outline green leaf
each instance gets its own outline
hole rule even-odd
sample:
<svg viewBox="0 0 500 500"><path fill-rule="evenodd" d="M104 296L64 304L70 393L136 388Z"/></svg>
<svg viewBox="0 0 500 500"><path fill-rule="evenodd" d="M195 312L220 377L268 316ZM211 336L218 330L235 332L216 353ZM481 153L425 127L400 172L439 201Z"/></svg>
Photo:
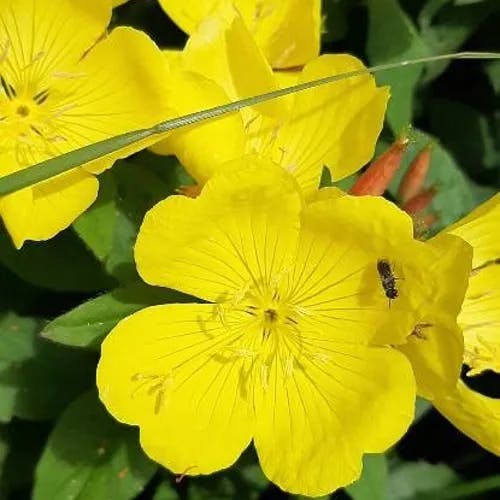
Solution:
<svg viewBox="0 0 500 500"><path fill-rule="evenodd" d="M0 419L7 422L13 416L29 419L47 419L58 415L65 406L93 382L96 358L93 354L65 348L41 339L37 335L41 327L41 322L32 318L21 318L11 312L0 317Z"/></svg>
<svg viewBox="0 0 500 500"><path fill-rule="evenodd" d="M500 167L500 151L496 150L493 138L493 132L490 128L487 117L472 107L464 104L446 99L434 99L430 104L429 120L432 132L439 137L443 144L453 155L467 171L477 174L482 164L487 168ZM468 127L456 127L457 123L466 123Z"/></svg>
<svg viewBox="0 0 500 500"><path fill-rule="evenodd" d="M482 2L452 2L448 0L431 0L422 11L419 17L421 29L421 37L429 48L431 53L435 54L453 52L459 49L466 40L471 36L481 23L499 7L497 0L490 0ZM448 66L451 61L442 61L427 68L424 81L428 82L441 74Z"/></svg>
<svg viewBox="0 0 500 500"><path fill-rule="evenodd" d="M500 491L500 474L491 476L450 486L446 485L446 488L443 488L437 491L433 491L419 495L417 500L433 500L437 498L440 500L454 500L458 499L465 500L469 500L487 492L492 492L497 491L496 496L489 496L484 498L498 498L498 491Z"/></svg>
<svg viewBox="0 0 500 500"><path fill-rule="evenodd" d="M356 500L387 500L387 462L386 457L382 454L366 455L363 458L363 469L361 478L350 486L345 488L350 497Z"/></svg>
<svg viewBox="0 0 500 500"><path fill-rule="evenodd" d="M446 488L450 485L457 482L458 477L454 471L447 466L442 464L434 465L424 462L417 462L413 463L403 463L396 467L391 473L388 480L388 490L389 494L387 498L390 500L416 499L418 494L432 491L436 492ZM442 498L439 494L433 498Z"/></svg>
<svg viewBox="0 0 500 500"><path fill-rule="evenodd" d="M395 0L369 0L367 4L369 11L369 25L367 46L366 50L370 62L374 64L386 63L428 56L429 50L417 31L411 20ZM417 66L401 71L387 71L377 77L377 82L382 85L391 85L391 97L387 114L387 120L394 133L398 135L412 122L414 97L416 88L424 66Z"/></svg>
<svg viewBox="0 0 500 500"><path fill-rule="evenodd" d="M64 231L54 238L46 242L27 242L21 250L16 250L5 231L0 230L0 263L22 279L27 282L40 287L58 291L76 291L83 292L94 291L108 288L113 285L113 281L104 271L100 264L71 231Z"/></svg>
<svg viewBox="0 0 500 500"><path fill-rule="evenodd" d="M103 339L120 320L143 308L153 305L178 302L194 302L195 300L188 296L172 290L149 286L140 282L113 291L86 302L49 323L42 332L43 337L52 341L71 346L98 350Z"/></svg>
<svg viewBox="0 0 500 500"><path fill-rule="evenodd" d="M193 183L178 161L173 157L158 156L147 152L142 152L129 160L118 162L113 169L104 174L104 190L99 196L96 207L83 214L73 225L74 230L99 259L109 274L115 277L123 284L139 280L134 261L133 250L138 231L146 212L157 203L173 193L183 184Z"/></svg>
<svg viewBox="0 0 500 500"><path fill-rule="evenodd" d="M137 429L118 424L109 416L93 391L85 394L71 404L57 422L36 469L33 499L38 500L110 499L117 500L132 499L140 492L155 473L156 467L143 453L139 445Z"/></svg>
<svg viewBox="0 0 500 500"><path fill-rule="evenodd" d="M73 228L86 245L94 254L99 261L104 261L109 254L113 244L113 238L115 223L116 225L117 211L115 201L116 191L111 171L108 170L99 177L99 191L97 201L73 223Z"/></svg>

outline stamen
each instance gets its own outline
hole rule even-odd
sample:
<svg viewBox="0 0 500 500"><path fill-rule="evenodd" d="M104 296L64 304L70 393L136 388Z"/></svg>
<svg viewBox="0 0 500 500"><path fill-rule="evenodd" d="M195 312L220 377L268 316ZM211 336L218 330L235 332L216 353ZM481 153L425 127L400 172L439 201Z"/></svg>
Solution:
<svg viewBox="0 0 500 500"><path fill-rule="evenodd" d="M140 382L131 395L133 399L141 389L148 387L146 391L147 396L155 396L153 409L155 414L159 414L165 403L165 398L167 391L173 387L174 381L172 373L166 375L162 374L135 373L131 378L131 382Z"/></svg>
<svg viewBox="0 0 500 500"><path fill-rule="evenodd" d="M53 72L51 76L55 78L68 79L77 79L82 78L87 76L87 74L82 72L82 73L61 72Z"/></svg>
<svg viewBox="0 0 500 500"><path fill-rule="evenodd" d="M40 51L36 54L35 54L31 61L26 65L22 68L22 72L23 71L27 69L40 60L45 54L45 52L41 51Z"/></svg>
<svg viewBox="0 0 500 500"><path fill-rule="evenodd" d="M312 354L312 359L319 362L323 364L325 364L331 361L331 356L326 354L322 352L317 352Z"/></svg>
<svg viewBox="0 0 500 500"><path fill-rule="evenodd" d="M265 392L268 388L269 386L269 368L267 364L262 364L260 368L260 376L262 388L263 388Z"/></svg>
<svg viewBox="0 0 500 500"><path fill-rule="evenodd" d="M48 97L49 93L48 89L46 89L36 94L33 98L33 99L36 103L40 105L44 103Z"/></svg>
<svg viewBox="0 0 500 500"><path fill-rule="evenodd" d="M59 117L66 112L76 107L76 105L74 104L70 104L63 106L60 108L54 113L52 115L53 118L57 118Z"/></svg>
<svg viewBox="0 0 500 500"><path fill-rule="evenodd" d="M286 360L285 365L284 375L286 379L290 378L293 376L294 366L294 358L291 354Z"/></svg>
<svg viewBox="0 0 500 500"><path fill-rule="evenodd" d="M0 76L0 83L3 88L5 93L9 100L13 100L11 99L17 96L16 92L13 86L8 83L3 76Z"/></svg>
<svg viewBox="0 0 500 500"><path fill-rule="evenodd" d="M10 38L9 40L8 38L4 44L4 45L0 54L0 63L3 63L7 58L9 50L11 46Z"/></svg>

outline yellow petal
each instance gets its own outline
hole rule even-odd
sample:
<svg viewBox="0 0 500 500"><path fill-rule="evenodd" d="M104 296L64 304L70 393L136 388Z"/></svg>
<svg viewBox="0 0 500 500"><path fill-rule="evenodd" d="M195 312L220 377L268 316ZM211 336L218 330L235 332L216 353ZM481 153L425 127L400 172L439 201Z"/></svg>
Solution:
<svg viewBox="0 0 500 500"><path fill-rule="evenodd" d="M127 2L129 0L113 0L112 3L113 7L116 7L123 4Z"/></svg>
<svg viewBox="0 0 500 500"><path fill-rule="evenodd" d="M364 348L352 345L345 353L333 354L330 361L301 358L299 367L289 376L284 361L277 358L269 370L269 381L256 395L256 423L254 441L262 468L266 476L287 492L312 496L325 495L356 480L361 472L363 454L369 452L382 452L397 441L407 429L413 417L415 389L411 368L402 355L389 349Z"/></svg>
<svg viewBox="0 0 500 500"><path fill-rule="evenodd" d="M281 295L301 311L300 328L306 332L312 332L312 336L323 338L327 331L338 341L346 343L358 342L366 345L371 342L376 332L390 319L394 322L391 330L392 334L402 328L405 333L409 328L406 315L399 317L397 311L389 307L387 299L382 292L377 273L377 255L367 243L361 227L357 227L350 217L343 217L342 208L338 209L342 198L324 200L307 206L302 213L297 256L286 278Z"/></svg>
<svg viewBox="0 0 500 500"><path fill-rule="evenodd" d="M105 31L111 16L111 6L109 2L100 0L61 0L56 2L49 0L3 0L0 5L0 39L2 55L1 65L3 78L17 88L22 87L22 82L40 82L42 88L54 74L73 70L74 65Z"/></svg>
<svg viewBox="0 0 500 500"><path fill-rule="evenodd" d="M162 154L175 154L189 173L199 184L203 184L226 162L242 156L244 151L245 143L245 131L241 115L233 113L198 124L192 125L173 132L165 139L151 148L154 152ZM229 102L227 95L216 83L200 75L189 72L180 72L173 75L169 83L171 90L169 96L172 107L179 116L217 106Z"/></svg>
<svg viewBox="0 0 500 500"><path fill-rule="evenodd" d="M441 234L425 243L419 261L421 273L415 277L421 282L420 306L416 305L418 313L418 321L406 343L398 347L410 360L414 369L417 381L419 395L431 400L447 392L453 391L460 376L464 351L464 343L462 331L457 324L456 318L462 306L467 287L472 258L472 248L460 238L449 234Z"/></svg>
<svg viewBox="0 0 500 500"><path fill-rule="evenodd" d="M463 330L465 346L464 362L470 367L469 375L475 375L486 370L492 370L500 374L500 267L498 264L484 267L471 275L465 300L458 320Z"/></svg>
<svg viewBox="0 0 500 500"><path fill-rule="evenodd" d="M462 332L456 323L445 317L440 318L436 313L429 322L422 322L416 325L406 344L399 345L398 349L406 355L413 368L417 383L419 395L429 400L433 400L453 391L460 376L464 349Z"/></svg>
<svg viewBox="0 0 500 500"><path fill-rule="evenodd" d="M259 3L253 0L252 3L259 5L259 17L254 13L254 19L246 20L253 32L257 43L262 49L267 59L273 68L289 68L303 65L319 55L321 26L321 0L290 0L285 2L274 0Z"/></svg>
<svg viewBox="0 0 500 500"><path fill-rule="evenodd" d="M233 101L278 89L278 84L273 75L272 71L239 14L231 4L224 4L217 12L204 20L188 41L184 50L183 60L184 68L200 74L214 81L222 87ZM281 117L286 113L286 106L284 102L278 99L255 106L254 109L268 116ZM244 110L244 115L249 113Z"/></svg>
<svg viewBox="0 0 500 500"><path fill-rule="evenodd" d="M252 416L242 387L244 358L235 355L232 346L243 333L239 322L232 323L230 319L224 324L217 320L213 304L172 304L147 308L120 322L104 341L97 373L97 383L101 399L111 413L120 421L141 426L141 446L149 456L175 473L193 475L210 473L232 465L251 440Z"/></svg>
<svg viewBox="0 0 500 500"><path fill-rule="evenodd" d="M473 267L476 268L486 263L500 258L500 240L497 236L500 230L500 194L497 194L489 200L481 205L468 215L449 228L445 231L459 236L472 245L474 249L473 263Z"/></svg>
<svg viewBox="0 0 500 500"><path fill-rule="evenodd" d="M38 241L50 239L69 225L96 200L98 189L98 182L95 176L80 169L75 169L49 180L6 196L0 199L0 213L16 247L20 249L26 240L34 240Z"/></svg>
<svg viewBox="0 0 500 500"><path fill-rule="evenodd" d="M279 131L274 141L270 141L271 149L267 154L295 176L306 196L314 192L318 187L324 165L329 166L334 180L339 180L355 172L372 157L377 138L382 128L388 96L387 88L377 88L371 74L335 82L331 84L297 93L292 108L291 114ZM365 68L361 62L352 56L344 55L324 55L308 63L301 74L300 83L327 76Z"/></svg>
<svg viewBox="0 0 500 500"><path fill-rule="evenodd" d="M224 172L214 177L207 183L199 197L193 200L178 196L172 196L161 202L147 213L138 235L135 252L138 271L148 283L177 289L210 301L224 301L230 297L239 296L251 287L260 287L262 281L271 280L293 255L297 238L301 200L292 177L271 163L249 158L237 161Z"/></svg>
<svg viewBox="0 0 500 500"><path fill-rule="evenodd" d="M319 0L289 0L285 2L274 0L234 0L233 4L240 12L257 43L272 66L276 68L284 68L302 65L319 54L321 19L320 11L321 7ZM160 0L160 4L168 15L187 33L192 33L206 17L216 12L228 2L224 0L206 0L202 2L195 0Z"/></svg>
<svg viewBox="0 0 500 500"><path fill-rule="evenodd" d="M433 401L434 405L439 412L461 431L487 450L499 456L500 456L500 400L487 397L480 394L470 389L461 381L459 381L456 390L446 397Z"/></svg>
<svg viewBox="0 0 500 500"><path fill-rule="evenodd" d="M61 83L60 91L68 96L57 104L64 110L57 119L57 133L64 139L59 142L59 152L64 152L126 132L149 127L167 118L172 113L167 111L165 99L165 83L168 79L168 66L161 52L146 34L131 28L123 27L116 29L104 40L96 45L80 63L78 69L85 77L74 79L68 79ZM85 167L96 174L110 166L116 159L127 156L160 139L156 137L120 150Z"/></svg>

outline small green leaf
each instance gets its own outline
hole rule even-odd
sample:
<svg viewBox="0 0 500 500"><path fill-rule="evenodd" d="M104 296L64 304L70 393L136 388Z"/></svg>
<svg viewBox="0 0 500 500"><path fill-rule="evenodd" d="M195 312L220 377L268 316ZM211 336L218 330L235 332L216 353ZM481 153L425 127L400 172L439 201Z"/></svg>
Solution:
<svg viewBox="0 0 500 500"><path fill-rule="evenodd" d="M188 296L172 290L149 286L140 282L113 291L86 302L49 323L42 332L43 337L52 341L71 346L95 349L99 349L101 341L120 320L143 308L153 305L177 302L190 302L195 300Z"/></svg>
<svg viewBox="0 0 500 500"><path fill-rule="evenodd" d="M136 429L118 424L107 414L93 391L85 394L71 404L58 421L50 436L36 470L33 500L52 500L101 499L126 500L134 498L144 487L154 474L157 467L143 454L138 441L138 433Z"/></svg>
<svg viewBox="0 0 500 500"><path fill-rule="evenodd" d="M5 230L0 230L0 263L22 279L27 282L40 287L58 291L74 291L85 292L105 289L113 285L113 280L106 275L101 265L74 234L70 231L64 231L54 238L46 242L27 242L20 251L15 249Z"/></svg>
<svg viewBox="0 0 500 500"><path fill-rule="evenodd" d="M363 471L360 479L346 488L347 493L355 500L387 500L387 479L388 473L386 457L381 453L376 455L365 455L363 458Z"/></svg>
<svg viewBox="0 0 500 500"><path fill-rule="evenodd" d="M12 313L1 316L0 322L0 419L7 422L13 416L29 419L47 419L57 416L65 406L79 394L90 386L94 377L96 359L92 354L62 347L41 339L37 335L41 327L41 322L31 318L21 318Z"/></svg>
<svg viewBox="0 0 500 500"><path fill-rule="evenodd" d="M104 261L112 249L114 228L116 223L117 211L115 202L116 192L114 183L111 171L105 171L99 178L99 193L96 202L73 223L73 227L77 234L94 254L99 261Z"/></svg>
<svg viewBox="0 0 500 500"><path fill-rule="evenodd" d="M378 64L404 60L414 58L424 57L429 54L429 50L417 31L411 20L395 0L371 0L367 2L369 13L369 26L367 46L367 54L371 63ZM424 66L419 65L402 71L387 71L377 77L377 82L381 85L391 85L391 97L387 114L387 119L394 133L398 135L412 122L413 110L413 102L416 88Z"/></svg>
<svg viewBox="0 0 500 500"><path fill-rule="evenodd" d="M411 463L402 463L393 470L390 475L388 481L388 490L389 494L387 498L390 500L409 500L417 497L417 495L426 492L435 491L435 493L441 489L447 488L448 486L457 482L458 477L454 471L444 464L433 465L426 462L419 462ZM433 498L442 498L439 494Z"/></svg>

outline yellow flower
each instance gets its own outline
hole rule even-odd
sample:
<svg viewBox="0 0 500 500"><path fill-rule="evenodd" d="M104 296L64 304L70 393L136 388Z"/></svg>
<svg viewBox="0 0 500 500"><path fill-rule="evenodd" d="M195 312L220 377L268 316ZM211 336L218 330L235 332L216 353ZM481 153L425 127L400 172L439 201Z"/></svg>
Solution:
<svg viewBox="0 0 500 500"><path fill-rule="evenodd" d="M0 4L0 176L103 139L132 130L150 126L166 118L164 85L167 74L165 60L153 42L144 33L128 28L117 28L108 37L105 32L111 13L111 4L100 0L5 0ZM0 199L0 214L16 246L20 248L25 240L42 240L50 238L66 227L95 200L99 184L94 175L109 167L115 160L143 147L143 145L128 148L101 160Z"/></svg>
<svg viewBox="0 0 500 500"><path fill-rule="evenodd" d="M116 7L123 4L127 2L129 0L112 0L112 3L113 7Z"/></svg>
<svg viewBox="0 0 500 500"><path fill-rule="evenodd" d="M361 241L370 242L371 250L378 255L388 255L394 278L394 286L399 293L397 299L391 301L391 315L388 322L382 325L375 337L378 342L391 344L406 355L412 365L416 378L418 394L428 399L453 391L459 378L464 353L462 332L457 324L457 318L466 292L472 257L472 248L458 236L446 234L427 242L418 241L413 239L413 224L410 216L402 211L391 210L377 197L356 197L350 203L350 213L346 215L359 233ZM335 188L324 188L316 192L311 201L346 195ZM368 217L364 208L368 203L372 204L371 213L377 216ZM388 331L391 338L386 337Z"/></svg>
<svg viewBox="0 0 500 500"><path fill-rule="evenodd" d="M211 473L231 465L253 439L264 473L284 490L314 496L326 494L359 478L362 454L383 452L400 438L412 420L416 387L410 365L403 355L388 345L401 339L397 299L390 305L377 271L377 259L397 257L388 243L393 229L406 216L390 203L378 198L330 197L304 206L294 179L288 173L268 161L246 159L212 177L196 200L174 195L159 203L146 215L134 251L139 272L147 283L174 288L198 297L209 303L161 305L147 308L120 322L104 341L97 376L100 397L110 412L121 422L141 427L141 445L149 456L176 473L194 475ZM383 214L381 225L369 237L381 243L366 245L368 230L362 224L376 212ZM401 299L411 288L411 268L401 285ZM375 338L380 327L389 324L381 341ZM351 220L353 210L360 214L360 219Z"/></svg>
<svg viewBox="0 0 500 500"><path fill-rule="evenodd" d="M500 374L500 237L500 196L498 194L446 231L452 234L458 235L473 246L473 267L465 299L458 320L463 332L465 348L463 362L470 368L466 376L474 376L488 369ZM464 433L492 452L500 456L500 400L488 397L475 392L460 380L455 390L434 401L436 408Z"/></svg>
<svg viewBox="0 0 500 500"><path fill-rule="evenodd" d="M372 76L364 75L269 102L219 120L199 125L174 133L153 148L159 154L176 154L191 175L202 185L227 161L241 157L246 154L256 154L270 159L292 173L307 197L317 190L324 164L330 168L333 179L338 180L355 172L372 157L377 137L382 127L388 96L388 88L377 88ZM190 112L276 89L293 81L303 82L326 76L364 68L360 61L350 55L325 55L311 60L300 73L276 76L258 49L242 19L234 9L229 7L206 19L192 35L181 56L169 52L165 55L179 69L172 78L170 89L170 99L179 114Z"/></svg>
<svg viewBox="0 0 500 500"><path fill-rule="evenodd" d="M235 0L231 3L240 11L259 47L273 68L289 68L303 65L319 54L320 44L321 16L321 0ZM229 5L228 0L158 0L165 11L186 33L190 34L194 32L202 21L222 7Z"/></svg>

